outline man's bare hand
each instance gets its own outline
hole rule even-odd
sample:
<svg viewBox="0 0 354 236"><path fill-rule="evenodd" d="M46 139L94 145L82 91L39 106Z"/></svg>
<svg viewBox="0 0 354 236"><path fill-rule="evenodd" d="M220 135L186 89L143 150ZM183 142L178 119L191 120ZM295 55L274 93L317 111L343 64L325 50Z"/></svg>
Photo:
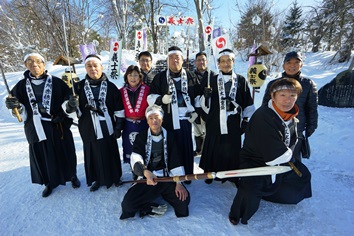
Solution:
<svg viewBox="0 0 354 236"><path fill-rule="evenodd" d="M153 185L153 186L157 184L158 183L154 181L154 178L157 178L156 175L154 175L151 171L147 170L144 170L144 176L145 176L147 180L146 184L147 182L147 185Z"/></svg>
<svg viewBox="0 0 354 236"><path fill-rule="evenodd" d="M186 200L188 196L188 192L182 184L178 183L176 183L176 186L175 191L176 195L181 201L185 201Z"/></svg>

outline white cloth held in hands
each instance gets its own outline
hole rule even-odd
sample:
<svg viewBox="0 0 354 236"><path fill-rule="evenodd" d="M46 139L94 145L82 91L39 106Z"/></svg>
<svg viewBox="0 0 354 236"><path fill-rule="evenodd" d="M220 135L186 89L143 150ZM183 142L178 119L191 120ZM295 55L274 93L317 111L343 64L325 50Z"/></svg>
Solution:
<svg viewBox="0 0 354 236"><path fill-rule="evenodd" d="M162 98L162 102L165 104L168 104L172 102L172 95L165 94Z"/></svg>

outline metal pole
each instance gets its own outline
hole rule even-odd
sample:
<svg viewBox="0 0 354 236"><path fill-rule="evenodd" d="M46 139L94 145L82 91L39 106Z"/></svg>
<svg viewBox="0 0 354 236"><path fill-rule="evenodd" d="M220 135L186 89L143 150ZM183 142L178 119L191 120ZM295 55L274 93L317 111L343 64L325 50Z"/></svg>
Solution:
<svg viewBox="0 0 354 236"><path fill-rule="evenodd" d="M72 86L72 92L75 97L76 95L75 96L74 86L74 82L72 78L72 72L70 62L69 53L67 41L66 30L65 23L65 19L64 14L62 15L63 23L64 36L65 42L66 51L68 62L69 67L70 69L70 78Z"/></svg>

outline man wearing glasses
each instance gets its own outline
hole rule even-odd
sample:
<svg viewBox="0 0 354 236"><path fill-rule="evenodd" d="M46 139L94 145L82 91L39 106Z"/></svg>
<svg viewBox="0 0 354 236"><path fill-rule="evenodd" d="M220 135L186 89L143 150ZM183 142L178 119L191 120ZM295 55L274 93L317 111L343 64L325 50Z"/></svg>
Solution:
<svg viewBox="0 0 354 236"><path fill-rule="evenodd" d="M201 155L206 131L205 128L205 122L200 115L199 115L193 124L193 128L194 136L196 147L195 152L195 156ZM208 65L207 54L204 52L200 52L196 54L195 60L195 64L196 68L193 72L197 75L197 79L199 85L200 84L205 80L206 82L208 79ZM210 77L215 75L214 71L210 71Z"/></svg>
<svg viewBox="0 0 354 236"><path fill-rule="evenodd" d="M152 67L152 57L151 53L147 51L142 51L138 56L138 60L141 71L143 75L143 81L146 85L150 86L154 77L156 74L155 70Z"/></svg>

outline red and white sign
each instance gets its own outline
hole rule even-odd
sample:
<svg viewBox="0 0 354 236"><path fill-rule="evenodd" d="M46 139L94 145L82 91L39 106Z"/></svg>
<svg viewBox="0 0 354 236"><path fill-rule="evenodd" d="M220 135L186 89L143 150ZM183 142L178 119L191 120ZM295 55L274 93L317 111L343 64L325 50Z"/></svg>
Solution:
<svg viewBox="0 0 354 236"><path fill-rule="evenodd" d="M113 52L118 52L119 48L119 46L120 46L118 41L116 41L112 43L113 49L112 47Z"/></svg>
<svg viewBox="0 0 354 236"><path fill-rule="evenodd" d="M158 17L158 24L163 25L164 25L167 23L168 26L173 26L171 25L178 26L190 26L195 25L195 19L194 21L193 17L177 16L176 16L173 15L165 17L159 16ZM166 18L166 22L165 24L165 20Z"/></svg>
<svg viewBox="0 0 354 236"><path fill-rule="evenodd" d="M108 76L112 79L118 79L120 75L121 59L121 53L122 49L121 44L122 46L122 40L118 41L114 40L116 41L112 41L110 47L110 54L109 61Z"/></svg>
<svg viewBox="0 0 354 236"><path fill-rule="evenodd" d="M227 34L225 34L213 39L212 41L212 45L213 51L214 51L216 55L221 51L228 48L231 49L232 49L230 40L229 39L229 35Z"/></svg>
<svg viewBox="0 0 354 236"><path fill-rule="evenodd" d="M211 34L213 30L211 26L209 25L207 25L204 30L204 33L205 31L206 35L210 35Z"/></svg>
<svg viewBox="0 0 354 236"><path fill-rule="evenodd" d="M143 34L142 30L137 30L136 33L136 39L139 40L143 40Z"/></svg>

